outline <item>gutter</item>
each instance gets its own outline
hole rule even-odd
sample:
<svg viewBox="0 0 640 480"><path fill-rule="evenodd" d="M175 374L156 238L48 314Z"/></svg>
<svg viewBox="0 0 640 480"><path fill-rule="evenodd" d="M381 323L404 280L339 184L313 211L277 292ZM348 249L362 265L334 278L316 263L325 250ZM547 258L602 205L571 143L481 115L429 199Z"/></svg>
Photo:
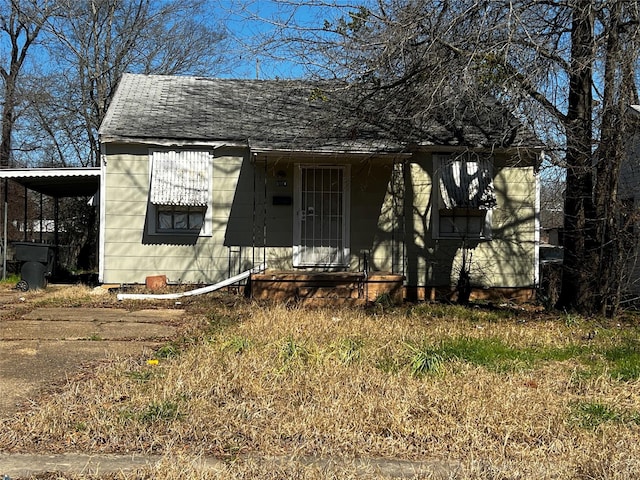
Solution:
<svg viewBox="0 0 640 480"><path fill-rule="evenodd" d="M266 264L264 263L258 266L243 272L213 285L208 286L184 292L167 294L118 294L117 297L118 301L125 300L138 300L171 299L177 299L190 296L194 296L212 292L238 282L247 278L253 273L258 273L264 271L266 268Z"/></svg>

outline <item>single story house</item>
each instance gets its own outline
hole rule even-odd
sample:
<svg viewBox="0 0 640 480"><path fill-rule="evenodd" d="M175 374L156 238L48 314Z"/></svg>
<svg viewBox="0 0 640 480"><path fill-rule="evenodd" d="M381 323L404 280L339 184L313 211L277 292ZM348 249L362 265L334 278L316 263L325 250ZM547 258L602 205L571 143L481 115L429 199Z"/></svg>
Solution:
<svg viewBox="0 0 640 480"><path fill-rule="evenodd" d="M99 131L102 151L100 205L99 279L106 284L142 284L148 276L165 275L170 283L213 284L266 263L267 271L253 276L253 282L294 283L297 296L318 293L301 286L300 279L348 276L369 282L390 275L401 283L407 298L431 298L439 292L450 292L459 280L461 270L467 272L476 295L530 296L538 283L539 193L537 169L542 151L540 143L510 115L467 123L467 117L434 120L421 137L405 141L387 130L380 118L347 108L340 97L349 96L348 87L297 80L242 80L124 74Z"/></svg>

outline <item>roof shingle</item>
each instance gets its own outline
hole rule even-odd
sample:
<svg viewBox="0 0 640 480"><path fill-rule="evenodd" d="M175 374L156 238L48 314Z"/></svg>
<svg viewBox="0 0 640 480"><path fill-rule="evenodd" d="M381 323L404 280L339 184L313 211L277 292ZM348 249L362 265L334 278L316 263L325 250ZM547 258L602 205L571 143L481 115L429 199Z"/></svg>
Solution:
<svg viewBox="0 0 640 480"><path fill-rule="evenodd" d="M355 90L339 83L292 80L241 80L192 77L124 74L99 131L102 139L160 139L180 141L199 141L243 144L262 149L313 151L401 151L408 145L451 145L477 147L537 146L538 142L498 106L500 122L490 113L480 122L462 114L456 125L448 124L450 116L431 116L418 122L384 118L366 111Z"/></svg>

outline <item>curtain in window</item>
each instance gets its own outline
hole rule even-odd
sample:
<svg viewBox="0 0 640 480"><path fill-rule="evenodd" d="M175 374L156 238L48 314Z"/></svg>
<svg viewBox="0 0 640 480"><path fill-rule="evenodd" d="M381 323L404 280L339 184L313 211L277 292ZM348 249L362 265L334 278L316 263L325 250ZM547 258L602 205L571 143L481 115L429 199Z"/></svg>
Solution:
<svg viewBox="0 0 640 480"><path fill-rule="evenodd" d="M195 206L206 207L208 203L211 178L211 161L209 152L185 151L159 151L153 153L151 165L152 165L150 192L150 202L156 205L189 206Z"/></svg>
<svg viewBox="0 0 640 480"><path fill-rule="evenodd" d="M459 208L480 209L488 210L496 207L496 200L492 176L492 159L484 159L470 160L464 157L451 158L447 157L440 157L438 173L438 178L440 197L440 208L447 209Z"/></svg>

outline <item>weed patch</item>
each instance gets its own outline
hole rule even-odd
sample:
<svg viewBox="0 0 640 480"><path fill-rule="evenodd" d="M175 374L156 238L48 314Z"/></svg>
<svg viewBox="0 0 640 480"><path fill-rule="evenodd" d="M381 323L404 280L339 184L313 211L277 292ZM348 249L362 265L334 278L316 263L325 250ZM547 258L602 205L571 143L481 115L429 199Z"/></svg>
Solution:
<svg viewBox="0 0 640 480"><path fill-rule="evenodd" d="M412 376L417 377L421 377L428 374L431 375L439 375L444 373L444 361L443 357L427 345L418 346L408 345L408 347L411 353L410 364L410 371Z"/></svg>
<svg viewBox="0 0 640 480"><path fill-rule="evenodd" d="M139 418L141 422L146 423L164 422L178 420L184 416L180 413L178 403L173 401L166 400L161 402L154 402L150 404L140 413Z"/></svg>
<svg viewBox="0 0 640 480"><path fill-rule="evenodd" d="M346 365L359 361L361 357L362 350L364 343L362 339L354 338L344 338L334 346L334 351L340 363Z"/></svg>
<svg viewBox="0 0 640 480"><path fill-rule="evenodd" d="M169 359L176 358L180 353L180 349L177 345L173 343L169 343L159 348L156 352L156 358Z"/></svg>
<svg viewBox="0 0 640 480"><path fill-rule="evenodd" d="M150 370L141 370L139 371L131 371L125 372L125 376L138 383L146 383L152 378L153 374Z"/></svg>
<svg viewBox="0 0 640 480"><path fill-rule="evenodd" d="M228 351L234 354L239 355L246 351L250 347L251 341L245 337L234 335L228 340L223 343L223 350Z"/></svg>
<svg viewBox="0 0 640 480"><path fill-rule="evenodd" d="M285 366L296 362L299 363L306 363L309 356L309 351L304 345L296 341L293 337L289 336L281 345L279 351L279 358Z"/></svg>
<svg viewBox="0 0 640 480"><path fill-rule="evenodd" d="M397 374L401 370L402 366L401 362L390 348L386 348L382 350L381 354L375 361L375 367L379 370L386 374Z"/></svg>
<svg viewBox="0 0 640 480"><path fill-rule="evenodd" d="M575 402L571 407L571 415L574 422L583 428L590 429L596 429L601 425L606 423L619 424L631 424L640 425L640 412L636 411L628 411L608 405L603 402Z"/></svg>

